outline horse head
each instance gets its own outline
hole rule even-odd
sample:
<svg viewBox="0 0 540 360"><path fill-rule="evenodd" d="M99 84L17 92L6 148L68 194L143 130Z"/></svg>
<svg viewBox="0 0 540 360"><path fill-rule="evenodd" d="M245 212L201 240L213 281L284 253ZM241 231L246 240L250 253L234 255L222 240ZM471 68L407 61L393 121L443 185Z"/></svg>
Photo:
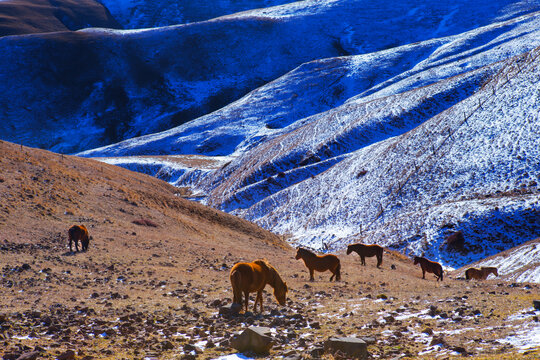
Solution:
<svg viewBox="0 0 540 360"><path fill-rule="evenodd" d="M288 290L286 282L279 281L275 283L277 284L274 288L274 295L276 299L280 305L285 306L286 304L286 297Z"/></svg>
<svg viewBox="0 0 540 360"><path fill-rule="evenodd" d="M346 254L349 255L353 250L352 245L348 245Z"/></svg>
<svg viewBox="0 0 540 360"><path fill-rule="evenodd" d="M297 252L295 258L297 260L301 258L302 256L302 254L304 249L300 247L298 249L297 247Z"/></svg>
<svg viewBox="0 0 540 360"><path fill-rule="evenodd" d="M417 256L415 256L414 259L414 265L417 265L420 261L421 258Z"/></svg>

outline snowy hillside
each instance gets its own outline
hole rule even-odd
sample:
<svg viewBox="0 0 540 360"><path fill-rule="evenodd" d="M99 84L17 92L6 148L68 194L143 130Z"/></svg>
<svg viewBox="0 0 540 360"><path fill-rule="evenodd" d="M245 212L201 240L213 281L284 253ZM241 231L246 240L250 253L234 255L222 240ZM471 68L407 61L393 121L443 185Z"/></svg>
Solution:
<svg viewBox="0 0 540 360"><path fill-rule="evenodd" d="M540 239L535 239L519 246L479 261L470 265L478 268L483 266L498 267L499 278L511 281L520 282L525 282L540 283ZM463 277L465 271L469 266L455 271L453 275ZM495 278L492 274L490 278Z"/></svg>
<svg viewBox="0 0 540 360"><path fill-rule="evenodd" d="M133 29L157 27L180 24L202 21L247 10L266 7L288 3L294 1L288 0L229 0L195 1L153 0L100 0L101 3L109 9L112 14L122 25L126 29Z"/></svg>
<svg viewBox="0 0 540 360"><path fill-rule="evenodd" d="M189 166L178 169L153 163L155 175L157 169L178 185L189 185L208 196L207 203L249 219L277 232L290 235L294 241L317 248L341 248L354 241L374 242L413 254L425 253L449 266L459 266L496 253L537 237L540 232L540 168L538 164L540 131L538 117L539 104L536 84L540 73L540 53L539 14L534 14L453 36L362 56L334 58L306 64L221 110L178 128L93 151L87 154L137 154L163 151L225 155L233 154L234 160L217 170L202 173ZM461 230L466 238L463 248L458 253L443 244L446 236ZM358 80L377 74L371 87ZM326 99L311 102L300 99Z"/></svg>
<svg viewBox="0 0 540 360"><path fill-rule="evenodd" d="M427 41L364 55L332 58L305 63L291 72L253 91L239 100L219 110L173 129L82 153L88 156L112 156L162 153L165 149L170 154L198 154L224 156L235 153L240 154L258 143L267 141L304 124L307 117L332 109L355 97L365 102L429 85L441 80L461 74L467 74L461 84L453 83L447 86L447 93L461 88L461 94L442 100L447 103L431 109L437 112L458 102L476 91L489 71L493 72L501 66L500 61L540 46L540 14L533 14L449 37ZM424 121L429 114L408 125L409 129ZM335 128L324 129L332 135Z"/></svg>
<svg viewBox="0 0 540 360"><path fill-rule="evenodd" d="M2 139L62 152L76 152L171 128L219 109L307 62L336 56L364 54L439 37L450 36L540 9L538 2L495 1L484 4L462 0L449 2L401 2L344 0L336 1L307 0L275 7L248 11L206 21L169 27L128 31L92 30L0 38L0 105L2 120L0 127ZM395 77L395 70L387 74Z"/></svg>
<svg viewBox="0 0 540 360"><path fill-rule="evenodd" d="M77 152L160 177L180 187L190 187L193 198L253 221L294 241L317 249L339 249L354 241L377 243L412 254L423 254L456 268L540 237L540 135L538 81L540 74L540 1L419 1L308 0L271 7L280 2L256 1L192 3L102 0L114 16L127 27L184 24L138 30L91 29L0 38L0 134L2 139L61 152ZM465 241L457 246L446 244L444 239L461 230ZM202 15L223 16L206 21Z"/></svg>

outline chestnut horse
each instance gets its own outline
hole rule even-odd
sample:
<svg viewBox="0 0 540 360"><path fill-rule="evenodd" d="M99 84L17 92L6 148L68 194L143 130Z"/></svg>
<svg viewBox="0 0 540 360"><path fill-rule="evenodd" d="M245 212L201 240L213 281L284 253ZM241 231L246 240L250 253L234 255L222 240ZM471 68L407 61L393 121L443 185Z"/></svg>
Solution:
<svg viewBox="0 0 540 360"><path fill-rule="evenodd" d="M437 277L437 281L441 280L442 282L443 280L443 271L442 266L438 262L434 262L422 257L415 256L414 261L414 265L416 265L420 263L422 269L423 277L421 278L425 279L425 274L426 272L433 273Z"/></svg>
<svg viewBox="0 0 540 360"><path fill-rule="evenodd" d="M78 242L80 239L82 247L82 251L86 251L88 248L89 240L90 240L87 228L83 225L74 225L68 230L69 242L70 252L72 252L72 242L75 242L75 247L77 252L79 251L78 246Z"/></svg>
<svg viewBox="0 0 540 360"><path fill-rule="evenodd" d="M465 275L467 280L471 279L484 280L490 275L488 274L493 274L498 277L498 269L495 267L481 267L480 269L474 268L470 268L466 270Z"/></svg>
<svg viewBox="0 0 540 360"><path fill-rule="evenodd" d="M296 254L296 260L301 258L304 262L310 273L310 281L314 281L314 271L316 270L322 272L329 270L334 274L330 277L330 281L332 281L335 275L335 280L337 281L341 280L340 271L341 267L339 258L335 255L331 254L322 255L318 255L306 249L299 247Z"/></svg>
<svg viewBox="0 0 540 360"><path fill-rule="evenodd" d="M274 288L274 294L279 304L283 306L286 304L287 284L281 278L277 270L266 261L260 259L250 263L241 262L234 265L230 272L230 279L233 290L233 303L242 304L242 293L244 296L244 303L245 311L248 311L249 292L257 292L253 310L256 311L257 303L260 303L260 309L263 313L263 303L262 294L264 287L268 284Z"/></svg>
<svg viewBox="0 0 540 360"><path fill-rule="evenodd" d="M368 245L360 243L352 244L347 246L347 255L354 251L361 257L361 264L365 266L366 265L365 261L365 257L370 257L377 256L377 268L379 268L382 263L383 251L383 247L375 244L371 245Z"/></svg>

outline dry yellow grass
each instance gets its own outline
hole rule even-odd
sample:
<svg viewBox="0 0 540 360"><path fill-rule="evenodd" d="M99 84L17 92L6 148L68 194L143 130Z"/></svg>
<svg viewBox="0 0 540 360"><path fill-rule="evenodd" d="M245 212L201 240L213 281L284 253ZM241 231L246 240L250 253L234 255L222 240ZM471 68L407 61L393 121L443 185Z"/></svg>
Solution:
<svg viewBox="0 0 540 360"><path fill-rule="evenodd" d="M0 327L0 347L5 353L31 351L37 346L42 349L41 357L52 359L68 349L75 350L78 360L87 356L106 359L155 357L165 359L186 357L190 347L210 339L216 346L207 346L197 356L206 360L235 352L228 345L227 338L251 324L276 328L278 341L268 357L277 358L293 353L311 359L311 351L331 336L370 336L377 341L368 348L373 357L385 359L400 356L429 359L435 356L459 358L459 350L467 351L467 358L486 359L531 359L540 355L537 348L528 354L498 341L533 323L532 315L522 320L508 320L508 316L522 313L539 293L537 285L515 287L503 281L468 282L447 277L441 284L428 276L422 281L420 268L404 255L386 251L382 269L375 268L375 258L367 258L367 266L361 266L358 255L340 253L343 282L329 283L330 273L316 273L316 282L308 282L309 275L302 262L294 259L294 250L279 237L248 222L181 198L176 188L154 178L97 162L0 142L0 165L4 171L0 176ZM218 315L218 307L231 301L228 271L235 262L265 257L278 269L290 287L288 307L278 307L269 290L264 296L266 314L225 318ZM75 254L68 253L67 228L78 223L85 224L93 237L88 252ZM444 338L441 348L420 356L434 336L422 335L424 331ZM158 227L134 225L136 219L147 219Z"/></svg>

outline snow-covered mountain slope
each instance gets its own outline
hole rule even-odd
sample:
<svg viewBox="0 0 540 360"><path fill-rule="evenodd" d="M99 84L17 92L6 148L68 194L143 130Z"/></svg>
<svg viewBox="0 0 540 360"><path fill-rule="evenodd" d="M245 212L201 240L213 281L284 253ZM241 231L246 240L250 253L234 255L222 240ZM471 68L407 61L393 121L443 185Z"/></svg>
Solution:
<svg viewBox="0 0 540 360"><path fill-rule="evenodd" d="M511 56L521 54L540 45L540 14L532 14L470 31L465 33L440 39L435 39L370 54L317 60L302 65L291 72L253 91L241 99L213 113L164 132L129 140L106 147L83 152L84 156L119 156L143 154L158 154L166 150L170 154L199 154L221 156L243 153L257 144L267 141L304 124L304 118L332 109L355 97L364 102L432 84L441 80L469 72L466 78L473 79L466 84L448 86L448 91L453 92L452 86L460 86L466 93L448 99L447 107L474 92L481 85L483 76L472 72L483 67L481 74L499 67L498 62ZM426 119L429 114L414 121L418 124ZM331 133L335 128L325 130ZM440 111L442 106L433 110Z"/></svg>
<svg viewBox="0 0 540 360"><path fill-rule="evenodd" d="M210 181L212 185L219 184L210 192L209 202L215 206L223 207L278 232L291 235L302 243L317 247L325 244L331 248L341 247L350 242L360 240L377 243L416 254L424 253L449 265L457 266L495 253L537 237L540 232L540 166L538 162L540 133L538 89L536 85L540 74L540 49L507 61L501 71L472 95L449 108L427 91L430 87L443 88L452 79L377 101L348 103L315 119L305 126L252 150L215 175L222 181ZM410 131L394 136L393 129L407 128L407 115L416 108L416 95L441 111ZM443 243L446 236L458 230L463 232L465 239L464 250L468 256L449 250ZM337 125L343 131L318 131L323 126ZM290 184L291 178L299 177L300 183ZM312 177L302 176L302 172L312 172ZM288 164L288 169L281 168L275 164ZM311 170L322 167L322 172Z"/></svg>
<svg viewBox="0 0 540 360"><path fill-rule="evenodd" d="M465 277L465 271L470 267L475 267L479 268L484 266L497 267L498 271L499 277L508 281L523 282L540 283L540 239L536 239L479 261L457 270L452 273L453 276ZM490 275L489 279L495 279L494 275Z"/></svg>
<svg viewBox="0 0 540 360"><path fill-rule="evenodd" d="M0 114L2 118L0 133L3 139L62 152L75 152L170 128L218 109L309 61L343 55L363 54L438 37L450 36L520 14L540 9L538 2L518 3L508 0L483 4L462 0L447 2L401 2L344 0L336 1L307 0L271 8L252 10L207 21L156 29L125 31L89 30L75 32L1 38L0 43Z"/></svg>
<svg viewBox="0 0 540 360"><path fill-rule="evenodd" d="M203 21L218 17L252 9L269 7L294 2L291 0L219 0L197 1L159 0L98 0L110 10L113 15L122 25L126 29L133 29L157 27Z"/></svg>
<svg viewBox="0 0 540 360"><path fill-rule="evenodd" d="M424 86L379 97L373 92L365 98L356 97L333 109L304 119L285 128L250 148L237 153L235 159L218 170L206 173L194 182L193 173L185 170L173 177L177 184L193 185L208 196L208 203L251 220L281 234L288 234L297 242L317 248L341 248L353 241L374 242L410 253L425 254L450 266L460 266L537 237L540 233L540 167L538 163L540 130L537 82L540 75L540 48L518 56ZM458 230L464 234L465 242L458 253L444 245L444 239ZM513 46L534 43L534 37ZM161 168L162 172L171 176L171 168ZM435 67L426 71L441 75Z"/></svg>
<svg viewBox="0 0 540 360"><path fill-rule="evenodd" d="M104 6L97 1L90 0L3 0L0 3L0 36L15 35L72 30L76 30L89 27L97 27L120 28L120 26L111 15Z"/></svg>

